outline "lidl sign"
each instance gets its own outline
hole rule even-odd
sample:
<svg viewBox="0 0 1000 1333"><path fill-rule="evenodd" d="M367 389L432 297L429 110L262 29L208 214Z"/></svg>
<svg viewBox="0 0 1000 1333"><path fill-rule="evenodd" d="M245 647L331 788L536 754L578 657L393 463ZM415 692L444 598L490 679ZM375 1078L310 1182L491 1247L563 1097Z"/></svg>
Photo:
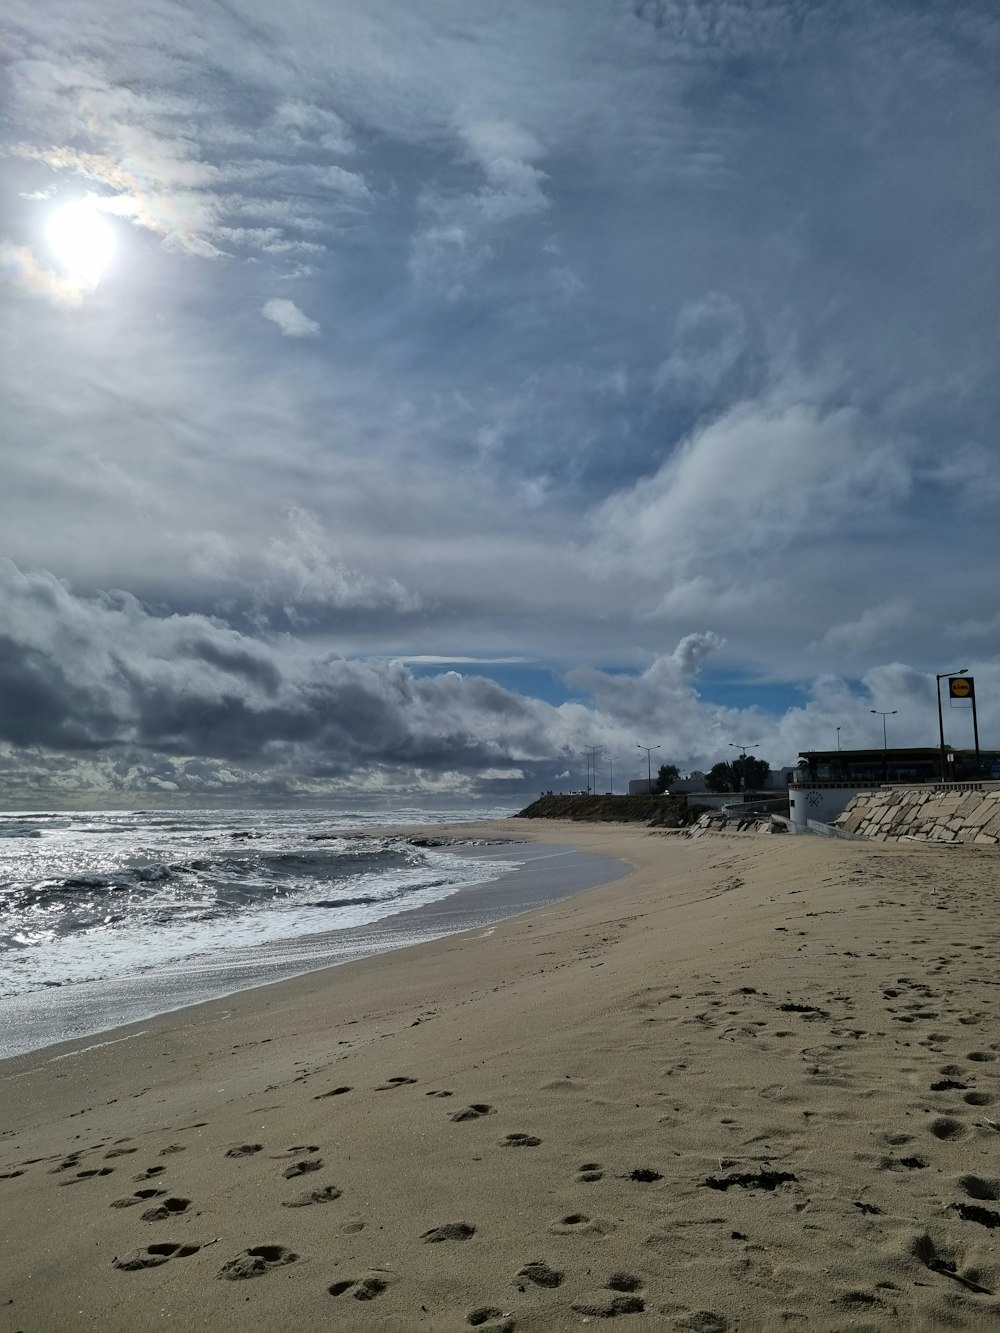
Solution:
<svg viewBox="0 0 1000 1333"><path fill-rule="evenodd" d="M968 699L974 697L974 678L963 676L949 678L949 697L955 699Z"/></svg>

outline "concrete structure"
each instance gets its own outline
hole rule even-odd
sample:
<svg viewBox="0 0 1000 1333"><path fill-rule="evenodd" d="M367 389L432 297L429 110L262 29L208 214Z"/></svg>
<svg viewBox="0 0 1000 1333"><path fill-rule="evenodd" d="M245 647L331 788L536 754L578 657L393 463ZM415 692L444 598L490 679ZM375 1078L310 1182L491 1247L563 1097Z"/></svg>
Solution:
<svg viewBox="0 0 1000 1333"><path fill-rule="evenodd" d="M912 840L942 843L973 843L985 846L1000 846L1000 782L976 784L943 784L935 786L885 787L858 795L835 821L836 828L876 840Z"/></svg>
<svg viewBox="0 0 1000 1333"><path fill-rule="evenodd" d="M832 823L861 792L870 790L882 784L864 783L810 781L805 777L789 785L789 817L796 825L805 827L810 820L826 823Z"/></svg>

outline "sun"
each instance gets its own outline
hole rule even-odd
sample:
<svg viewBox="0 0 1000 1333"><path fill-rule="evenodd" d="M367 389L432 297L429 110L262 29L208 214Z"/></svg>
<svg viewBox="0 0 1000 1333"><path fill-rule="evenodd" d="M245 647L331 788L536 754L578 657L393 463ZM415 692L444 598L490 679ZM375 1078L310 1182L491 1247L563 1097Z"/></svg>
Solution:
<svg viewBox="0 0 1000 1333"><path fill-rule="evenodd" d="M114 256L116 234L91 200L86 199L67 204L57 210L50 218L47 229L48 242L57 260L70 278L83 286L95 287Z"/></svg>

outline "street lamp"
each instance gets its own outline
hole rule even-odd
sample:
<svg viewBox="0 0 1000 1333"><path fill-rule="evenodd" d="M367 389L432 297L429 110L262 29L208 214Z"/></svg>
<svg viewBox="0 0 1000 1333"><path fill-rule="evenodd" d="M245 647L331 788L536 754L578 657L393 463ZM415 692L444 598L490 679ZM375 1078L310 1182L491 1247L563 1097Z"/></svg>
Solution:
<svg viewBox="0 0 1000 1333"><path fill-rule="evenodd" d="M608 755L607 758L608 758L610 774L610 794L614 795L613 784L613 765L615 760L615 756Z"/></svg>
<svg viewBox="0 0 1000 1333"><path fill-rule="evenodd" d="M884 771L883 780L888 783L887 737L886 724L887 716L896 714L899 710L894 710L886 711L871 709L872 714L882 716L883 722L884 755L883 768Z"/></svg>
<svg viewBox="0 0 1000 1333"><path fill-rule="evenodd" d="M841 750L841 740L840 736L841 730L841 726L836 726L837 742L837 746L838 754Z"/></svg>
<svg viewBox="0 0 1000 1333"><path fill-rule="evenodd" d="M869 711L873 714L882 716L883 720L884 744L884 750L887 750L887 743L886 720L887 716L896 715L898 710L885 711L872 709Z"/></svg>
<svg viewBox="0 0 1000 1333"><path fill-rule="evenodd" d="M949 672L936 674L936 690L939 721L940 759L941 769L941 778L942 782L946 781L947 771L946 751L943 726L943 716L940 691L940 681L945 678L967 674L968 668Z"/></svg>
<svg viewBox="0 0 1000 1333"><path fill-rule="evenodd" d="M658 745L654 746L645 746L637 743L637 747L641 750L645 750L647 754L647 769L648 777L647 794L652 794L651 769L651 754L652 750L657 750L662 747Z"/></svg>
<svg viewBox="0 0 1000 1333"><path fill-rule="evenodd" d="M600 745L589 745L584 748L588 758L588 774L587 778L588 784L588 794L591 794L591 765L593 768L593 786L594 794L596 794L597 780L597 756L604 747Z"/></svg>
<svg viewBox="0 0 1000 1333"><path fill-rule="evenodd" d="M760 744L759 742L746 744L729 742L730 748L738 748L741 752L741 790L745 796L747 788L746 779L746 764L747 750L757 748Z"/></svg>

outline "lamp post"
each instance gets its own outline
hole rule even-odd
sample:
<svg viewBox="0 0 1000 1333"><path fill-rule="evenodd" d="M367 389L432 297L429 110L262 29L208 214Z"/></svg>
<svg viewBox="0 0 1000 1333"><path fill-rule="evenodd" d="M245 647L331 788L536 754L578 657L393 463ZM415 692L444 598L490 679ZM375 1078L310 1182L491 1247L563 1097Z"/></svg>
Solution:
<svg viewBox="0 0 1000 1333"><path fill-rule="evenodd" d="M645 746L637 743L637 748L644 750L647 754L647 772L648 776L647 795L652 794L651 771L651 751L661 748L659 745L653 746Z"/></svg>
<svg viewBox="0 0 1000 1333"><path fill-rule="evenodd" d="M613 767L615 756L610 756L609 754L608 758L610 774L610 793L613 797L614 792L613 787Z"/></svg>
<svg viewBox="0 0 1000 1333"><path fill-rule="evenodd" d="M940 683L942 679L967 674L968 668L936 674L936 689L939 724L941 778L942 782L946 782L947 770L946 751L943 726L943 716L940 691Z"/></svg>
<svg viewBox="0 0 1000 1333"><path fill-rule="evenodd" d="M591 794L591 765L593 769L593 786L594 794L596 794L597 778L597 756L604 747L600 745L590 745L585 747L585 752L588 757L588 794Z"/></svg>
<svg viewBox="0 0 1000 1333"><path fill-rule="evenodd" d="M837 742L837 746L838 754L841 750L841 739L840 735L841 731L841 726L836 726Z"/></svg>
<svg viewBox="0 0 1000 1333"><path fill-rule="evenodd" d="M875 715L880 715L883 720L883 739L884 743L883 780L888 783L887 737L886 722L887 716L896 714L899 710L894 710L886 711L871 709L870 712Z"/></svg>
<svg viewBox="0 0 1000 1333"><path fill-rule="evenodd" d="M754 748L758 748L759 742L746 744L729 742L730 748L738 748L741 752L741 791L745 795L747 789L746 778L746 761L747 751Z"/></svg>

